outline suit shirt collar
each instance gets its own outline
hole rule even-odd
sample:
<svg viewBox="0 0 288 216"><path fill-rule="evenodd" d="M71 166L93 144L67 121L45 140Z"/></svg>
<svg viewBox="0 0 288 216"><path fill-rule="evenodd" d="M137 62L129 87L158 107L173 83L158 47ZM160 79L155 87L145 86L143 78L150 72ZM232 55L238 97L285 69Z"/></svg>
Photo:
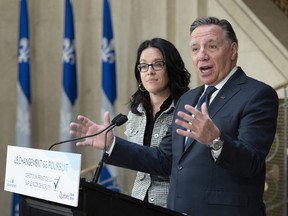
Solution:
<svg viewBox="0 0 288 216"><path fill-rule="evenodd" d="M216 85L214 86L218 89L211 95L210 99L210 103L211 103L220 90L225 84L232 75L235 74L236 70L237 72L238 67L236 65L228 74L223 80ZM208 86L208 85L205 84L205 86L204 93L205 91Z"/></svg>

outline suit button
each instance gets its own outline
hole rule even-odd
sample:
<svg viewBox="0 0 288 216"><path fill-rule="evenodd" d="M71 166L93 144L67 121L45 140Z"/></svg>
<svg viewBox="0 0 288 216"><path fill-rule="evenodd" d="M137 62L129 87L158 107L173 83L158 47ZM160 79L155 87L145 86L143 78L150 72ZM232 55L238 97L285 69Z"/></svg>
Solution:
<svg viewBox="0 0 288 216"><path fill-rule="evenodd" d="M154 134L154 138L158 138L159 134Z"/></svg>
<svg viewBox="0 0 288 216"><path fill-rule="evenodd" d="M182 165L178 165L177 168L178 170L182 170L183 166Z"/></svg>

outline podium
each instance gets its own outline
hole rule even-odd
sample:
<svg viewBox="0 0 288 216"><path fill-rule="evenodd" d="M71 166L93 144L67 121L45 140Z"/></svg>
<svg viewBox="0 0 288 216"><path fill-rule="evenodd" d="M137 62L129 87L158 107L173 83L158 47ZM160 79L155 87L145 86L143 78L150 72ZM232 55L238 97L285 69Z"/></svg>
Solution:
<svg viewBox="0 0 288 216"><path fill-rule="evenodd" d="M81 179L79 192L78 207L74 207L44 200L22 195L20 195L19 206L19 210L20 216L90 216L112 216L116 215L135 216L145 216L149 215L158 216L179 216L183 214L136 199L127 195L112 191L104 187L94 183L88 183L85 179Z"/></svg>

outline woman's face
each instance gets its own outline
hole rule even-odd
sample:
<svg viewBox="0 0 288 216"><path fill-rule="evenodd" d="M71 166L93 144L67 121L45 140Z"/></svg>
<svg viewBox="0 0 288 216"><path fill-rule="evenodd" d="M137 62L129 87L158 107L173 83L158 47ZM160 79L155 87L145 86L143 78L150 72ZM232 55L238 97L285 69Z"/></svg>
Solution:
<svg viewBox="0 0 288 216"><path fill-rule="evenodd" d="M139 72L143 86L149 93L150 94L164 96L166 97L170 95L169 82L168 74L167 73L165 64L163 64L164 61L163 56L159 49L151 47L148 47L142 51L139 61L140 65L147 67L146 63L147 64L151 66L148 66L148 71L144 72L145 71ZM151 64L155 64L152 67Z"/></svg>

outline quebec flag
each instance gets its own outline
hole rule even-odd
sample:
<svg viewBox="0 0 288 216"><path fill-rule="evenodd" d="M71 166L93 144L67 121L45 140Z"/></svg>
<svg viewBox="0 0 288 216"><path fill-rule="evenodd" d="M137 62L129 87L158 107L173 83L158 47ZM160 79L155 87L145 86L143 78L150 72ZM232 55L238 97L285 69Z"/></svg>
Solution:
<svg viewBox="0 0 288 216"><path fill-rule="evenodd" d="M71 139L73 138L69 133L69 126L71 121L73 120L75 111L74 112L77 95L77 84L76 61L76 52L75 47L73 19L72 6L71 0L65 0L65 25L63 47L63 55L62 59L63 63L62 93L61 109L60 118L60 141ZM60 146L60 151L73 152L75 151L75 147L72 143L68 143Z"/></svg>
<svg viewBox="0 0 288 216"><path fill-rule="evenodd" d="M109 0L103 0L103 35L101 48L102 54L102 86L101 93L102 91L101 105L102 103L101 110L101 116L103 117L105 111L109 111L111 119L113 118L115 113L114 112L114 106L117 95L116 94L116 61L114 41L113 34L111 18ZM117 168L112 166L108 166L105 164L102 169L99 180L99 183L108 188L115 191L119 191L119 188L117 186Z"/></svg>
<svg viewBox="0 0 288 216"><path fill-rule="evenodd" d="M17 96L17 109L16 132L16 146L31 147L31 136L30 113L31 96L30 89L30 54L29 35L28 18L27 5L26 0L20 0L19 17L19 31L18 54L18 73ZM12 209L11 216L19 216L19 195L14 193L13 196Z"/></svg>

